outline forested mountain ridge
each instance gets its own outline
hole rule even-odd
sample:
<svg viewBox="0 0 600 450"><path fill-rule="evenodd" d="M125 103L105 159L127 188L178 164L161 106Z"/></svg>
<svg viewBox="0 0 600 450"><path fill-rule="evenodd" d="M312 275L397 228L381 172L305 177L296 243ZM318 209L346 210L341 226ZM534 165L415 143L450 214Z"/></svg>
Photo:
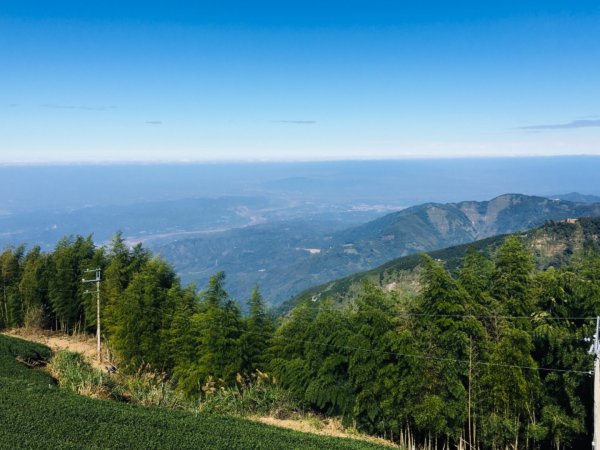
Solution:
<svg viewBox="0 0 600 450"><path fill-rule="evenodd" d="M466 250L448 249L447 259L422 255L418 270L411 274L418 287L411 295L367 283L341 307L327 300L301 302L289 315L273 320L258 289L248 294L249 314L244 315L228 293L224 272L214 274L202 292L183 284L170 265L139 246L128 248L119 234L108 247L97 248L89 237L64 238L52 253L7 248L1 255L0 328L20 326L76 332L95 332L96 304L80 281L88 269L102 267L101 314L106 341L119 372L134 374L143 368L161 373L190 401L213 402L224 396L236 402L264 381L263 395L289 396L298 407L334 417L359 430L388 438L407 448L448 448L469 443L468 448L499 449L582 448L590 439L592 357L584 338L592 336L600 309L600 218L553 222L533 231L480 241Z"/></svg>
<svg viewBox="0 0 600 450"><path fill-rule="evenodd" d="M363 225L335 234L336 241L345 243L383 241L388 248L393 247L406 251L412 248L422 250L430 242L440 248L445 247L447 242L470 241L501 234L524 230L541 225L546 221L600 215L600 204L586 204L518 194L504 194L488 201L479 202L471 201L444 204L436 203L429 203L408 208L398 212L392 213ZM401 243L395 246L397 240ZM405 241L412 238L412 242Z"/></svg>
<svg viewBox="0 0 600 450"><path fill-rule="evenodd" d="M594 195L584 194L577 192L570 192L570 193L554 195L548 198L567 201L579 203L600 203L600 196Z"/></svg>
<svg viewBox="0 0 600 450"><path fill-rule="evenodd" d="M308 289L289 301L284 303L277 309L280 314L284 314L303 301L318 301L329 297L336 303L345 303L354 297L362 288L362 284L366 280L386 290L402 290L414 293L418 291L419 268L422 261L421 254L414 254L390 261L369 271L361 272ZM540 227L517 233L535 257L536 266L543 270L550 266L559 267L569 263L573 255L586 246L600 241L600 216L591 218L569 219L548 222ZM488 256L493 254L506 237L506 235L498 235L465 244L450 247L427 253L430 257L440 262L451 272L455 271L470 248L478 249Z"/></svg>
<svg viewBox="0 0 600 450"><path fill-rule="evenodd" d="M398 257L459 245L494 235L526 230L541 225L546 221L600 215L600 204L586 204L518 194L506 194L484 202L468 201L457 203L428 203L405 209L355 227L330 233L322 231L318 223L301 221L268 224L178 241L156 248L158 252L174 264L185 282L194 281L204 285L211 273L224 269L234 287L231 294L239 299L257 283L271 304L276 306L306 289L354 273L370 269Z"/></svg>

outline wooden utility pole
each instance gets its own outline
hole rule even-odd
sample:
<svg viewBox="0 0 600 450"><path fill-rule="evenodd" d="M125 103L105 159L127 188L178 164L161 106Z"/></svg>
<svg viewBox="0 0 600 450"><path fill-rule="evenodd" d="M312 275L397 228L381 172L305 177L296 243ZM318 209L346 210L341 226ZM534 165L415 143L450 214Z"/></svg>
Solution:
<svg viewBox="0 0 600 450"><path fill-rule="evenodd" d="M600 317L597 317L596 328L592 346L589 352L594 355L594 403L593 410L594 418L593 416L594 430L592 448L596 450L600 449L600 361L599 357L600 351L600 342L599 338L600 324Z"/></svg>
<svg viewBox="0 0 600 450"><path fill-rule="evenodd" d="M598 357L598 353L594 359L594 441L593 448L596 449L600 448L600 399L598 398L600 395L600 360Z"/></svg>
<svg viewBox="0 0 600 450"><path fill-rule="evenodd" d="M469 447L473 448L474 439L475 427L474 421L472 415L472 395L473 373L473 345L472 338L470 335L469 340L469 358L468 381L468 443Z"/></svg>
<svg viewBox="0 0 600 450"><path fill-rule="evenodd" d="M96 329L97 343L97 356L98 362L101 362L101 330L100 307L100 291L101 271L100 267L95 269L89 269L84 272L87 273L95 273L95 278L90 280L82 279L82 283L96 283L96 291L84 291L87 293L96 294L97 306L97 325Z"/></svg>

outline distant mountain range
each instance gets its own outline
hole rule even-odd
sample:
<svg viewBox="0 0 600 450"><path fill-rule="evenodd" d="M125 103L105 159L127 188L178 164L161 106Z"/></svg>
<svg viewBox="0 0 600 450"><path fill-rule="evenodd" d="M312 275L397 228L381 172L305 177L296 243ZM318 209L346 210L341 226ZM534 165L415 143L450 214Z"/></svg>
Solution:
<svg viewBox="0 0 600 450"><path fill-rule="evenodd" d="M576 192L572 192L570 193L551 196L549 197L553 199L575 202L584 203L600 203L600 196L583 194Z"/></svg>
<svg viewBox="0 0 600 450"><path fill-rule="evenodd" d="M600 216L600 203L584 203L517 194L506 194L484 202L469 201L443 204L429 203L404 209L358 226L330 233L317 222L295 221L268 224L173 242L156 248L166 259L172 261L185 281L196 281L202 286L209 276L219 270L225 270L229 280L230 293L241 302L257 283L272 305L278 305L310 287L354 273L373 268L395 258L471 242L491 236L525 230L542 225L547 221L583 217Z"/></svg>
<svg viewBox="0 0 600 450"><path fill-rule="evenodd" d="M353 300L362 289L362 284L366 279L385 290L396 290L400 292L416 293L419 288L419 268L421 261L421 254L413 255L397 258L369 271L361 272L308 289L289 301L285 302L277 308L278 313L284 315L300 302L318 302L328 298L338 304L344 304ZM536 264L541 270L551 266L559 267L568 263L573 256L588 243L598 244L600 240L600 217L550 221L542 226L523 232L518 235L531 250L535 257ZM508 235L504 234L483 239L470 243L451 247L427 253L452 272L458 268L469 248L474 247L488 255L492 255Z"/></svg>

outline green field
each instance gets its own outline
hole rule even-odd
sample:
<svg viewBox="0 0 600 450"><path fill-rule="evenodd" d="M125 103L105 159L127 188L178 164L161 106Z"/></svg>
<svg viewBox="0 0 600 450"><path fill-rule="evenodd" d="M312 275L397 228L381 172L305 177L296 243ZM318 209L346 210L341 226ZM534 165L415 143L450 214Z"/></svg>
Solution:
<svg viewBox="0 0 600 450"><path fill-rule="evenodd" d="M154 448L264 449L368 449L382 448L374 444L354 440L324 437L276 428L237 418L194 414L187 412L137 406L102 400L96 400L60 390L51 377L42 371L31 369L16 360L17 355L23 358L51 357L50 350L46 347L18 339L0 335L0 449L36 448L139 448L150 449Z"/></svg>

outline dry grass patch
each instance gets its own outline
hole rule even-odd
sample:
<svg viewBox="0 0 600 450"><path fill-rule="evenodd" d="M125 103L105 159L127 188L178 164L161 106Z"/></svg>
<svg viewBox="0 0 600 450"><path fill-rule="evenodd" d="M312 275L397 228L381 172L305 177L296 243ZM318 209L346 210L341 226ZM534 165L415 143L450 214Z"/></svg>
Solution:
<svg viewBox="0 0 600 450"><path fill-rule="evenodd" d="M279 419L272 417L248 417L252 420L269 425L293 430L301 432L310 433L325 436L345 438L363 441L386 446L393 448L402 448L386 439L361 434L352 429L345 429L339 420L330 418L326 419L311 418L295 419Z"/></svg>
<svg viewBox="0 0 600 450"><path fill-rule="evenodd" d="M20 338L45 345L56 353L62 350L65 350L81 354L88 363L93 367L100 370L105 370L106 362L98 362L96 351L96 337L86 334L69 335L62 332L44 330L40 330L29 328L16 328L3 331L3 334Z"/></svg>

